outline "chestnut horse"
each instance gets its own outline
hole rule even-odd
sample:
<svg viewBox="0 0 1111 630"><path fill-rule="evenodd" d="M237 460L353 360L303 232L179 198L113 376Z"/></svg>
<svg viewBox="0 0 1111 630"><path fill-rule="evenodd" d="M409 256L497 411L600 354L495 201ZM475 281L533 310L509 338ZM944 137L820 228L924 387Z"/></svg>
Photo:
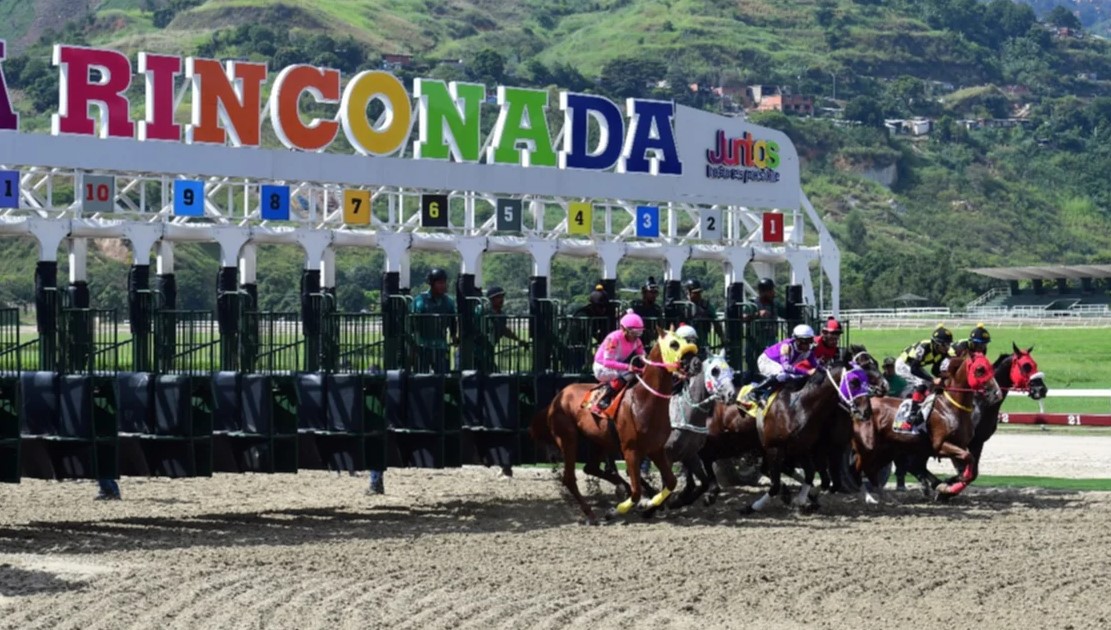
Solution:
<svg viewBox="0 0 1111 630"><path fill-rule="evenodd" d="M765 455L766 472L771 482L769 491L743 511L749 512L763 510L775 495L782 493L781 476L788 457L803 469L802 486L795 503L817 505L817 490L814 486L816 444L819 438L827 430L829 422L835 422L838 415L834 410L843 409L855 420L870 421L872 410L868 397L869 389L869 377L866 371L854 365L833 364L826 369L816 371L799 390L796 384L781 390L763 416L757 416L757 429Z"/></svg>
<svg viewBox="0 0 1111 630"><path fill-rule="evenodd" d="M630 496L615 508L618 514L624 514L640 502L642 482L640 476L641 461L647 456L660 471L665 487L650 500L650 509L658 508L676 487L677 481L664 447L671 433L669 417L669 401L672 389L672 373L681 370L681 361L686 355L697 353L697 347L677 336L670 330L657 329L658 339L637 377L638 382L626 388L614 419L600 419L583 406L583 401L596 384L576 384L567 386L557 394L545 412L534 417L531 432L535 441L553 441L563 455L564 465L562 481L579 505L588 522L595 524L598 520L578 489L575 466L580 434L595 443L606 457L619 448L626 463L626 472L629 476ZM600 471L595 468L589 472L620 486L625 483L616 471Z"/></svg>
<svg viewBox="0 0 1111 630"><path fill-rule="evenodd" d="M858 455L858 468L878 492L881 488L879 472L899 454L909 454L913 468L912 472L921 479L925 491L935 490L941 495L954 496L960 493L976 475L976 458L968 449L974 436L973 410L976 399L985 396L998 398L999 390L991 363L980 353L951 359L948 368L949 376L943 380L926 420L926 434L894 431L894 421L903 399L886 397L871 400L874 411L871 422L859 423L855 426L853 443ZM924 464L930 455L951 458L962 466L962 474L953 484L944 483L926 469ZM865 486L862 490L866 503L877 503Z"/></svg>

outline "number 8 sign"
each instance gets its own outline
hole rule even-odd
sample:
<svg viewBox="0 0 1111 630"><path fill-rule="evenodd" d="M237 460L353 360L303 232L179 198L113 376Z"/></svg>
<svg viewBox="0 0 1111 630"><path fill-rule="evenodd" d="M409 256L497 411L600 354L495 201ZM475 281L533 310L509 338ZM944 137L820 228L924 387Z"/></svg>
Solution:
<svg viewBox="0 0 1111 630"><path fill-rule="evenodd" d="M290 190L288 186L272 185L262 185L260 191L260 215L263 220L290 220Z"/></svg>
<svg viewBox="0 0 1111 630"><path fill-rule="evenodd" d="M636 212L636 236L643 238L658 238L660 233L659 220L659 206L638 206Z"/></svg>

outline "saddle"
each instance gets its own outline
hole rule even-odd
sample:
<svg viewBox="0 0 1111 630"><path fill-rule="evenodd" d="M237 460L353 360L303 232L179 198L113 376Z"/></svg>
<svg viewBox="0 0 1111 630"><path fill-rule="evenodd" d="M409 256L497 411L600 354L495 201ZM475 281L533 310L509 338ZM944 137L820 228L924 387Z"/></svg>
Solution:
<svg viewBox="0 0 1111 630"><path fill-rule="evenodd" d="M736 404L739 410L750 417L758 419L763 416L774 402L780 392L779 388L774 389L762 402L756 400L750 401L746 399L749 393L754 387L755 383L750 383L741 387L736 398Z"/></svg>
<svg viewBox="0 0 1111 630"><path fill-rule="evenodd" d="M911 399L905 399L900 405L896 413L893 426L893 430L898 433L912 434L917 433L925 433L926 429L926 424L925 420L930 416L933 407L936 401L936 394L930 394L920 405L918 418L911 418L910 413L912 405ZM912 427L910 431L903 431L899 430L899 426L904 422L909 423Z"/></svg>
<svg viewBox="0 0 1111 630"><path fill-rule="evenodd" d="M619 409L624 396L630 387L626 386L614 396L612 402L603 412L603 416L599 418L598 414L592 414L599 420L604 419L615 420L617 411ZM605 385L603 384L590 389L585 395L581 404L582 409L592 409L595 403L604 395Z"/></svg>

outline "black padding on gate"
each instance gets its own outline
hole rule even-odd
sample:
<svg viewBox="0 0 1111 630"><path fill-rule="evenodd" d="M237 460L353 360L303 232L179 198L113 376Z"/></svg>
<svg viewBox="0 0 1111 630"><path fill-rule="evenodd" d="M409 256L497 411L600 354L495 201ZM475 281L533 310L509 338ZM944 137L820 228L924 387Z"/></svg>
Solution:
<svg viewBox="0 0 1111 630"><path fill-rule="evenodd" d="M325 430L325 408L324 381L321 374L313 373L298 374L294 379L297 401L298 429Z"/></svg>
<svg viewBox="0 0 1111 630"><path fill-rule="evenodd" d="M58 433L60 437L87 439L92 439L93 435L92 377L87 375L64 375L59 382L59 397L61 404L61 412L59 416Z"/></svg>
<svg viewBox="0 0 1111 630"><path fill-rule="evenodd" d="M406 406L403 418L403 427L410 430L440 432L444 429L445 411L444 397L445 389L445 376L437 374L413 374L409 376L406 388Z"/></svg>
<svg viewBox="0 0 1111 630"><path fill-rule="evenodd" d="M389 370L386 376L386 395L385 414L388 428L400 427L404 425L405 389L407 373L401 370Z"/></svg>
<svg viewBox="0 0 1111 630"><path fill-rule="evenodd" d="M58 375L53 372L25 372L20 375L20 403L21 433L29 435L57 435L56 427L59 414L59 394Z"/></svg>
<svg viewBox="0 0 1111 630"><path fill-rule="evenodd" d="M142 372L136 373L119 373L116 378L116 386L118 429L120 433L142 434L151 432L152 420L153 379L151 374Z"/></svg>
<svg viewBox="0 0 1111 630"><path fill-rule="evenodd" d="M224 371L213 374L212 379L213 407L213 432L239 432L243 430L243 417L240 390L241 375L237 372Z"/></svg>
<svg viewBox="0 0 1111 630"><path fill-rule="evenodd" d="M460 380L461 406L461 415L462 425L466 427L483 427L483 393L487 380L484 376L475 371L463 371Z"/></svg>
<svg viewBox="0 0 1111 630"><path fill-rule="evenodd" d="M255 374L242 375L240 382L241 391L240 402L242 429L245 433L264 435L270 435L272 431L273 401L273 384L270 376Z"/></svg>
<svg viewBox="0 0 1111 630"><path fill-rule="evenodd" d="M482 426L492 429L517 430L520 426L520 408L517 387L517 378L511 375L497 374L486 376L482 392Z"/></svg>
<svg viewBox="0 0 1111 630"><path fill-rule="evenodd" d="M326 425L328 431L344 433L364 433L363 412L363 386L361 377L357 374L328 374L325 381L325 391L327 403L326 412Z"/></svg>
<svg viewBox="0 0 1111 630"><path fill-rule="evenodd" d="M190 377L183 375L159 375L155 381L154 394L154 434L164 436L188 437L192 435L192 413L190 384ZM165 472L171 476L180 476L175 473Z"/></svg>

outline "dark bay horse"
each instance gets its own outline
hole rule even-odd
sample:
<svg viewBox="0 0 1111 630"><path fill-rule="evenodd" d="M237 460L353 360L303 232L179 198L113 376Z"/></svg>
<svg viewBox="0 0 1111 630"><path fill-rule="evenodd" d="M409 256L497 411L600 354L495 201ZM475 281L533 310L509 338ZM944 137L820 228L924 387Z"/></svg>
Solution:
<svg viewBox="0 0 1111 630"><path fill-rule="evenodd" d="M679 371L684 357L698 351L696 346L676 336L674 332L657 329L658 341L638 372L637 383L627 388L613 420L598 418L582 403L595 384L575 384L560 390L545 412L534 417L530 433L538 442L553 442L563 455L564 465L562 481L579 505L589 523L597 523L596 516L579 491L576 479L575 466L580 434L592 441L606 457L619 449L626 463L630 492L629 497L615 508L618 514L625 514L641 501L640 463L647 456L659 469L665 487L649 501L652 508L660 507L677 485L677 481L664 447L671 432L668 409L672 388L672 373ZM620 486L625 483L616 471L603 471L595 465L589 472Z"/></svg>
<svg viewBox="0 0 1111 630"><path fill-rule="evenodd" d="M874 411L871 422L856 424L852 443L858 454L858 465L861 472L878 491L882 487L879 478L881 470L899 454L909 455L914 474L920 478L926 491L936 490L940 495L954 496L960 493L976 475L976 458L968 449L974 434L972 414L976 398L987 396L991 405L1000 394L992 365L982 354L976 353L969 356L953 358L949 364L949 376L943 380L926 420L926 433L902 433L894 430L895 417L903 400L898 398L876 398L871 401ZM954 459L961 464L963 472L954 483L944 483L925 468L925 463L930 455ZM866 486L863 491L867 503L877 503Z"/></svg>
<svg viewBox="0 0 1111 630"><path fill-rule="evenodd" d="M709 430L707 425L720 404L733 402L736 394L733 383L733 370L721 356L711 356L704 363L694 362L699 367L691 369L686 387L672 397L670 407L672 431L666 445L667 454L671 461L682 463L686 480L682 494L671 498L668 507L673 508L683 507L693 502L709 488L709 477L704 468L700 453L707 440Z"/></svg>
<svg viewBox="0 0 1111 630"><path fill-rule="evenodd" d="M870 422L872 410L868 397L868 376L865 370L855 366L837 363L816 372L806 380L802 387L788 385L775 399L763 414L757 414L757 429L765 456L766 472L771 482L768 492L746 508L747 512L764 510L773 497L782 493L781 476L788 458L803 469L803 483L795 503L805 505L807 501L814 507L818 503L814 486L816 442L836 416L833 410L845 409L853 419L861 423Z"/></svg>

